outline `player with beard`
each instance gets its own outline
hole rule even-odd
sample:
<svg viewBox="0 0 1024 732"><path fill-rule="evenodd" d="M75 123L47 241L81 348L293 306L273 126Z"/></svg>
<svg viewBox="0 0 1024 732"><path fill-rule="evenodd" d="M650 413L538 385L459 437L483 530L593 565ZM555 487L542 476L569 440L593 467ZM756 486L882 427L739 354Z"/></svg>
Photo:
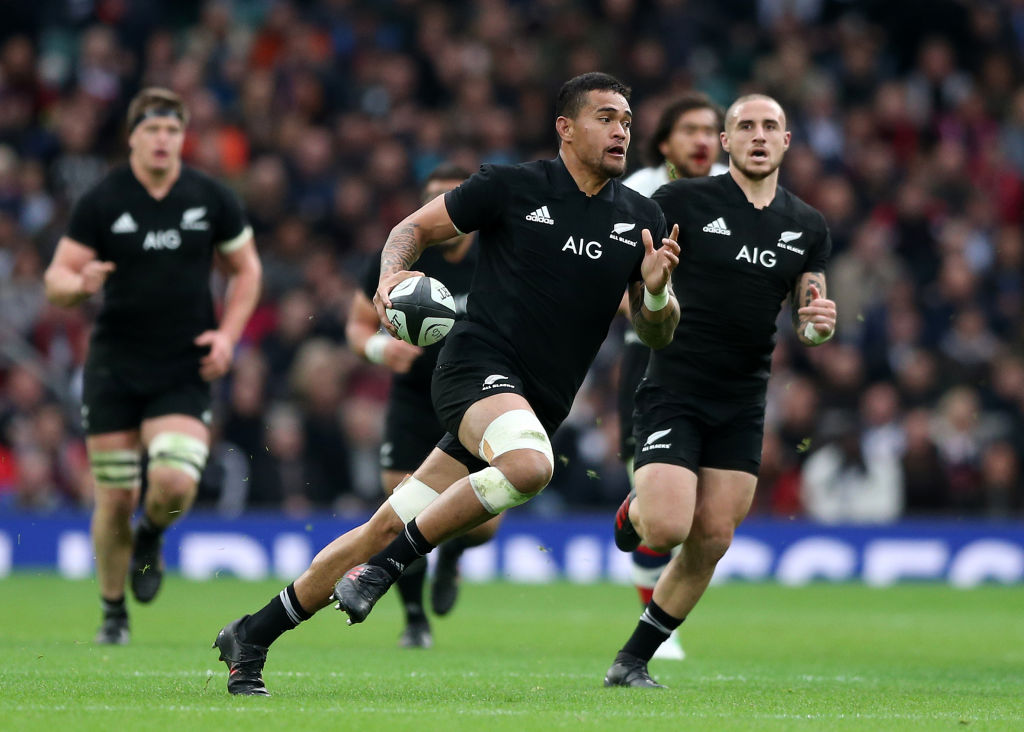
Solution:
<svg viewBox="0 0 1024 732"><path fill-rule="evenodd" d="M755 94L738 98L727 111L720 144L730 157L729 175L674 181L653 194L669 222L679 227L682 255L672 278L683 311L672 344L652 354L646 375L636 395L635 487L616 514L615 540L622 551L633 551L642 543L659 552L683 547L663 571L636 628L605 675L605 686L660 687L650 676L646 666L656 650L685 619L705 591L715 568L752 503L760 461L767 385L779 311L787 296L798 339L806 346L819 345L833 336L836 319L835 303L826 298L825 266L832 245L823 215L778 185L778 170L791 139L783 110L773 98Z"/></svg>
<svg viewBox="0 0 1024 732"><path fill-rule="evenodd" d="M180 97L167 89L147 88L131 101L127 116L130 153L128 165L117 167L78 201L44 278L48 300L70 308L102 290L104 299L91 340L85 369L82 412L88 453L96 488L91 528L104 618L95 642L102 644L126 644L130 638L125 596L126 577L136 600L144 604L154 600L163 576L162 534L170 525L188 512L209 452L210 384L229 370L235 346L260 294L261 268L252 235L236 197L225 186L180 162L188 113ZM209 285L211 265L216 263L229 277L223 313L217 324ZM140 501L141 448L148 450L148 486L142 513L133 533L130 520Z"/></svg>
<svg viewBox="0 0 1024 732"><path fill-rule="evenodd" d="M720 147L718 136L722 128L722 110L703 93L689 93L671 104L664 110L648 146L647 155L653 165L635 172L624 181L625 185L649 197L661 186L673 180L723 174L729 169L716 161ZM633 437L634 396L648 364L650 349L640 341L633 329L627 329L620 362L618 397L618 409L620 432L620 457L626 464L631 480L635 441ZM632 555L632 578L643 607L649 602L658 577L671 558L671 553L656 552L641 544ZM676 631L655 651L654 658L669 660L683 660L686 656Z"/></svg>
<svg viewBox="0 0 1024 732"><path fill-rule="evenodd" d="M678 321L678 305L668 286L679 250L674 237L665 237L664 218L656 204L614 180L624 173L632 116L626 86L607 74L587 73L565 82L557 98L555 127L561 144L556 159L511 166L487 165L461 185L413 213L392 230L381 257L381 277L374 300L379 319L393 335L394 327L385 316L389 291L402 280L420 273L408 271L428 245L479 230L479 260L465 315L446 338L433 376L432 399L447 433L427 459L367 522L335 540L318 554L307 571L256 614L235 620L222 629L214 643L229 668L228 691L237 694L268 694L261 675L269 644L335 598L352 622L361 622L405 568L440 544L531 498L549 482L554 465L549 435L564 419L617 311L623 289L629 288L635 330L653 348L668 344Z"/></svg>
<svg viewBox="0 0 1024 732"><path fill-rule="evenodd" d="M380 455L381 481L385 495L389 496L426 458L445 433L434 411L430 396L431 377L442 342L421 348L380 332L380 322L372 302L380 277L380 257L374 257L352 301L346 327L347 340L351 349L372 363L381 364L393 372ZM458 235L426 250L417 262L417 270L444 283L455 299L458 317L465 315L466 301L477 263L477 252L472 235ZM484 543L492 537L501 521L497 518L444 544L440 549L431 592L431 608L440 617L451 611L458 594L458 561L465 549ZM423 590L427 569L425 559L409 567L397 583L405 614L406 626L398 643L404 648L430 648L434 642L423 602ZM424 186L423 203L427 203L453 189L469 177L469 173L458 166L443 163L429 175Z"/></svg>

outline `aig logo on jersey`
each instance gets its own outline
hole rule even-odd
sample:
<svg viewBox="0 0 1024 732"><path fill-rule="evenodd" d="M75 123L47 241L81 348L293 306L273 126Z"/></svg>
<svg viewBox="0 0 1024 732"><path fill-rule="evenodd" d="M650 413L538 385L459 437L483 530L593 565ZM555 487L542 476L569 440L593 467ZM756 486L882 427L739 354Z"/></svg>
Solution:
<svg viewBox="0 0 1024 732"><path fill-rule="evenodd" d="M776 253L773 250L767 249L762 250L757 247L749 247L744 245L735 257L734 261L745 261L754 264L758 264L766 268L773 268L777 261Z"/></svg>
<svg viewBox="0 0 1024 732"><path fill-rule="evenodd" d="M585 242L582 237L577 242L571 235L562 248L562 252L569 251L577 255L585 255L591 259L595 260L601 257L602 252L601 243L596 241Z"/></svg>
<svg viewBox="0 0 1024 732"><path fill-rule="evenodd" d="M144 251L157 250L175 250L181 245L181 236L179 231L175 229L168 229L170 230L154 231L148 232L144 241L143 246Z"/></svg>

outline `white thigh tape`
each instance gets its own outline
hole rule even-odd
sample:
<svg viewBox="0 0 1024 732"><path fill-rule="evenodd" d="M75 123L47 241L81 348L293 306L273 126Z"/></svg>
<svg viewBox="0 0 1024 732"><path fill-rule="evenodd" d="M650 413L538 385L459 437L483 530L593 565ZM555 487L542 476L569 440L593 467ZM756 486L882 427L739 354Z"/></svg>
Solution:
<svg viewBox="0 0 1024 732"><path fill-rule="evenodd" d="M151 467L164 467L176 469L181 471L197 482L205 466L208 455L208 447L203 441L190 435L172 432L164 432L157 435L151 440L148 450Z"/></svg>
<svg viewBox="0 0 1024 732"><path fill-rule="evenodd" d="M440 495L427 485L410 475L397 485L388 501L394 511L405 524L411 521Z"/></svg>
<svg viewBox="0 0 1024 732"><path fill-rule="evenodd" d="M549 439L538 418L530 410L518 409L503 413L488 425L479 446L479 456L489 463L497 456L516 449L532 449L540 452L546 456L553 470L554 469L553 452Z"/></svg>
<svg viewBox="0 0 1024 732"><path fill-rule="evenodd" d="M140 486L140 474L141 454L135 450L94 450L89 453L91 470L98 487L106 488L131 490Z"/></svg>

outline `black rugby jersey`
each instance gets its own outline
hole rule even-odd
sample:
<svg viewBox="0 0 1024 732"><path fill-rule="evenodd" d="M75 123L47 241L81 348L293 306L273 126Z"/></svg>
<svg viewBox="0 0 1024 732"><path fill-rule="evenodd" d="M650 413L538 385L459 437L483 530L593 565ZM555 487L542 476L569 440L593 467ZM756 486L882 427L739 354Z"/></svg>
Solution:
<svg viewBox="0 0 1024 732"><path fill-rule="evenodd" d="M647 376L653 383L670 389L724 397L764 399L781 306L804 272L824 272L831 249L830 235L822 214L780 186L771 205L758 211L749 201L730 174L706 178L677 180L660 188L652 197L661 207L669 225L679 223L680 262L673 274L673 287L681 307L681 317L672 344L653 353Z"/></svg>
<svg viewBox="0 0 1024 732"><path fill-rule="evenodd" d="M452 294L456 304L457 320L465 316L466 304L477 262L477 245L473 243L463 259L457 262L451 262L445 259L440 246L429 247L422 254L412 268L442 282ZM427 399L430 395L431 376L444 340L425 348L423 353L414 361L409 371L403 374L393 374L393 384L397 387L408 387L424 394ZM379 283L380 269L380 256L370 259L361 283L363 293L372 301Z"/></svg>
<svg viewBox="0 0 1024 732"><path fill-rule="evenodd" d="M126 164L112 171L77 202L70 218L68 237L95 250L98 259L117 264L104 284L104 298L90 345L92 358L113 359L124 365L160 370L198 368L198 361L206 349L193 345L193 339L203 331L217 327L209 284L214 248L227 253L245 244L251 233L238 199L228 188L199 171L183 166L178 179L163 200L152 197Z"/></svg>
<svg viewBox="0 0 1024 732"><path fill-rule="evenodd" d="M517 365L530 393L542 398L549 409L567 412L606 334L628 284L641 279L640 265L645 254L640 230L650 228L657 246L665 235L665 220L655 203L612 179L592 198L581 192L560 158L511 166L487 165L444 197L448 212L460 232L479 231L479 261L464 320L456 324L438 361L457 361L459 340L468 336L486 342Z"/></svg>

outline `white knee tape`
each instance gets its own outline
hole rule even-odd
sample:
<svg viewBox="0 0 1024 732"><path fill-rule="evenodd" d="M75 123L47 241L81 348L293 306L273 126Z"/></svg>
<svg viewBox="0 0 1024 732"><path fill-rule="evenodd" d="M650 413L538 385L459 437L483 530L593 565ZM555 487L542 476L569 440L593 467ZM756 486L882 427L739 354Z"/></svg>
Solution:
<svg viewBox="0 0 1024 732"><path fill-rule="evenodd" d="M479 456L489 463L497 456L516 449L533 449L545 455L553 471L554 467L552 446L544 428L537 417L529 410L519 409L505 412L490 423L486 429L479 446Z"/></svg>
<svg viewBox="0 0 1024 732"><path fill-rule="evenodd" d="M105 488L131 490L140 486L140 474L141 454L135 450L94 450L89 453L91 471L98 487Z"/></svg>
<svg viewBox="0 0 1024 732"><path fill-rule="evenodd" d="M421 481L410 475L398 484L388 499L389 504L405 524L411 521L440 495Z"/></svg>
<svg viewBox="0 0 1024 732"><path fill-rule="evenodd" d="M207 461L208 453L208 447L202 440L186 434L170 432L164 432L155 436L149 444L148 453L151 467L164 467L176 469L185 473L195 481L198 481Z"/></svg>
<svg viewBox="0 0 1024 732"><path fill-rule="evenodd" d="M517 490L513 485L497 467L490 466L469 476L470 483L478 499L487 511L496 515L507 509L520 505L531 498L533 494L525 494Z"/></svg>

